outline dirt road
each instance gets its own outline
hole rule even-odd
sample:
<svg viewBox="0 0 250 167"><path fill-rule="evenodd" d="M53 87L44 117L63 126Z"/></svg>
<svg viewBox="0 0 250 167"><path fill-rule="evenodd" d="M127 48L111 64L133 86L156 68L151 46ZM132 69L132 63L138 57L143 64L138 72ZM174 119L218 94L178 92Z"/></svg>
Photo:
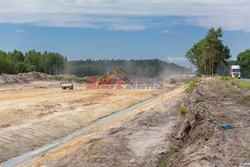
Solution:
<svg viewBox="0 0 250 167"><path fill-rule="evenodd" d="M137 89L133 90L87 90L85 85L76 84L74 90L61 90L59 87L59 82L53 81L40 81L27 84L5 85L1 85L0 90L0 162L3 162L7 160L39 147L68 135L77 130L87 126L99 119L151 97L170 89L170 87L164 87L164 89L142 90Z"/></svg>

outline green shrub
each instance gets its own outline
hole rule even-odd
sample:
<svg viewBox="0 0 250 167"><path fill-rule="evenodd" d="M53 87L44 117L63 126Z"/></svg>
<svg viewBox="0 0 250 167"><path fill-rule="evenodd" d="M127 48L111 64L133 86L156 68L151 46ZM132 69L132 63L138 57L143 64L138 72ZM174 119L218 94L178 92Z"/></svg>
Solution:
<svg viewBox="0 0 250 167"><path fill-rule="evenodd" d="M185 82L185 84L189 85L188 86L188 90L192 89L192 88L196 87L196 86L198 82L199 81L197 77L190 79Z"/></svg>
<svg viewBox="0 0 250 167"><path fill-rule="evenodd" d="M86 78L74 76L75 75L56 75L51 77L55 80L64 81L70 81L73 82L71 81L80 82L87 82L86 79Z"/></svg>
<svg viewBox="0 0 250 167"><path fill-rule="evenodd" d="M226 81L232 83L232 84L237 86L239 88L243 90L250 90L250 82L244 81L237 78L235 78L223 76L222 78L221 76L221 80L224 81Z"/></svg>
<svg viewBox="0 0 250 167"><path fill-rule="evenodd" d="M64 79L64 77L60 75L56 75L51 77L55 80L59 80L60 81Z"/></svg>
<svg viewBox="0 0 250 167"><path fill-rule="evenodd" d="M164 167L168 167L169 165L169 163L171 159L175 154L177 152L176 149L177 148L171 147L170 146L168 154L166 158L162 164L159 166Z"/></svg>
<svg viewBox="0 0 250 167"><path fill-rule="evenodd" d="M192 78L187 80L186 79L185 84L188 84L194 80L196 78Z"/></svg>
<svg viewBox="0 0 250 167"><path fill-rule="evenodd" d="M228 81L228 78L230 78L226 76L222 76L221 79L223 81Z"/></svg>
<svg viewBox="0 0 250 167"><path fill-rule="evenodd" d="M189 85L190 89L191 88L196 86L196 82L191 82Z"/></svg>
<svg viewBox="0 0 250 167"><path fill-rule="evenodd" d="M180 110L180 114L182 115L186 115L188 112L185 108L181 107Z"/></svg>
<svg viewBox="0 0 250 167"><path fill-rule="evenodd" d="M250 95L246 96L241 96L239 100L239 103L242 104L246 104L250 103Z"/></svg>
<svg viewBox="0 0 250 167"><path fill-rule="evenodd" d="M169 151L170 155L173 155L176 151L177 150L173 147L170 147Z"/></svg>
<svg viewBox="0 0 250 167"><path fill-rule="evenodd" d="M238 88L245 90L250 90L250 83L246 81L238 80L237 79L235 83Z"/></svg>
<svg viewBox="0 0 250 167"><path fill-rule="evenodd" d="M199 98L195 100L195 104L197 104L205 101L203 100L205 99Z"/></svg>

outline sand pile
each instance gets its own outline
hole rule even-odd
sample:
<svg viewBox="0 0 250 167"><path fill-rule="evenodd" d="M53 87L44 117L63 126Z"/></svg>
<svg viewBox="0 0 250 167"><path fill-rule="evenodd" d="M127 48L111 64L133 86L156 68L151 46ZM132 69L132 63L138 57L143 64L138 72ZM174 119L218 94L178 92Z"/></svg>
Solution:
<svg viewBox="0 0 250 167"><path fill-rule="evenodd" d="M30 72L28 73L22 73L15 75L5 74L1 74L0 77L0 84L5 84L22 83L26 83L34 81L38 81L49 80L51 79L51 76L43 73L37 72Z"/></svg>

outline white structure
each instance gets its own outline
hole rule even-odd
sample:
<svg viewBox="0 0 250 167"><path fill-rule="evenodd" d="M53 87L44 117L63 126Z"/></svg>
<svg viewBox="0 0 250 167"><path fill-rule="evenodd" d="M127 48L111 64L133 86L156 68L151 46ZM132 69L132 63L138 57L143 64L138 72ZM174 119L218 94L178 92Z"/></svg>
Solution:
<svg viewBox="0 0 250 167"><path fill-rule="evenodd" d="M232 65L230 68L230 76L232 77L236 77L241 78L240 67L240 65Z"/></svg>

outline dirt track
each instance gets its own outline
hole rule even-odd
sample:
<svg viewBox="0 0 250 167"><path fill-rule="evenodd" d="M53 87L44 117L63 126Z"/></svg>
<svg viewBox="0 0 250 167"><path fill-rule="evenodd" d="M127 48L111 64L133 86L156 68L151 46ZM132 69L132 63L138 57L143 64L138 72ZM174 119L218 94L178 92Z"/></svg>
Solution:
<svg viewBox="0 0 250 167"><path fill-rule="evenodd" d="M2 162L34 149L55 140L63 137L90 124L98 119L137 103L165 91L170 88L166 88L159 90L93 90L86 90L86 85L76 85L74 90L61 90L59 87L59 82L53 81L40 81L27 84L3 85L0 88L0 161Z"/></svg>

